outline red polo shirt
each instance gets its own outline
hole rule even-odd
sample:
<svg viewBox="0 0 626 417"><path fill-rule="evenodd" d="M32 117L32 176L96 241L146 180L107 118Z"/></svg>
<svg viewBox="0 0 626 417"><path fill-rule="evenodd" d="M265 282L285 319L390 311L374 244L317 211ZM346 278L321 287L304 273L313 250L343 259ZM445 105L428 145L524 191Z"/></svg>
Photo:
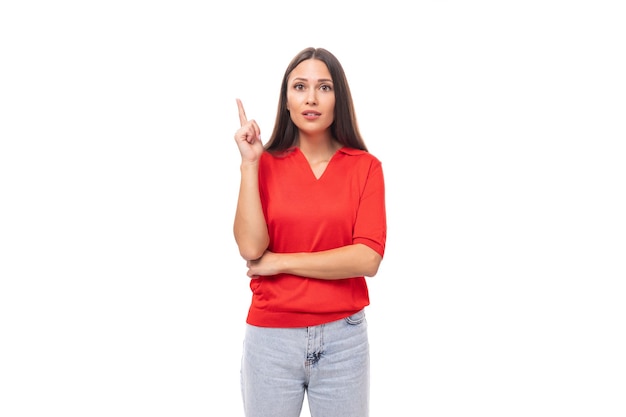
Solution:
<svg viewBox="0 0 626 417"><path fill-rule="evenodd" d="M305 157L298 148L279 156L274 156L267 152L262 155L259 167L259 181L260 195L270 239L269 250L276 253L315 252L357 243L365 244L380 254L384 254L386 238L386 219L384 181L381 162L368 152L344 147L335 153L321 177L317 179ZM364 276L335 280L325 280L285 274L251 279L252 300L247 319L248 324L265 327L303 327L316 325L340 319L357 312L369 304L367 284Z"/></svg>

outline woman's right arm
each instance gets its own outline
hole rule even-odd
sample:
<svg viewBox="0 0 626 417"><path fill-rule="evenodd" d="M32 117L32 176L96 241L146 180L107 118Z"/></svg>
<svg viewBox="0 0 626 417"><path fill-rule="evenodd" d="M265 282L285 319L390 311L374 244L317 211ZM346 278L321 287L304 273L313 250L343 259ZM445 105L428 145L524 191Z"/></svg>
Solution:
<svg viewBox="0 0 626 417"><path fill-rule="evenodd" d="M269 245L269 237L260 199L258 180L259 161L264 150L260 137L260 129L254 120L248 121L241 101L237 99L241 126L235 134L235 139L242 157L241 168L241 177L239 193L233 229L236 242L242 257L247 260L253 260L261 257Z"/></svg>

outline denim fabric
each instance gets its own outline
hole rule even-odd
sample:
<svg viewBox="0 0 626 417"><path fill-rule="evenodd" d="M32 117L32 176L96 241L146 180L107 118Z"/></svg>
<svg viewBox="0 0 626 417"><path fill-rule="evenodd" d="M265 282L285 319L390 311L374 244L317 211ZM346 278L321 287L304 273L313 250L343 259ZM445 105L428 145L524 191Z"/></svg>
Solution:
<svg viewBox="0 0 626 417"><path fill-rule="evenodd" d="M299 417L306 393L312 417L367 417L369 413L369 382L370 374L367 323L363 310L349 317L322 325L300 328L265 328L246 325L241 367L241 386L245 413L246 417Z"/></svg>

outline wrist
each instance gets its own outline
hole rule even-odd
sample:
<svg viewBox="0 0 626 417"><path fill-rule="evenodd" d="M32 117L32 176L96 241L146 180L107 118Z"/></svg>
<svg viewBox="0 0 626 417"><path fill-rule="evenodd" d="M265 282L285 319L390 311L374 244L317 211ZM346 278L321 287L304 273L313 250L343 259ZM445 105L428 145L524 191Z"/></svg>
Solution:
<svg viewBox="0 0 626 417"><path fill-rule="evenodd" d="M240 169L242 172L247 171L257 171L259 166L259 164L258 160L256 161L242 161L240 165Z"/></svg>

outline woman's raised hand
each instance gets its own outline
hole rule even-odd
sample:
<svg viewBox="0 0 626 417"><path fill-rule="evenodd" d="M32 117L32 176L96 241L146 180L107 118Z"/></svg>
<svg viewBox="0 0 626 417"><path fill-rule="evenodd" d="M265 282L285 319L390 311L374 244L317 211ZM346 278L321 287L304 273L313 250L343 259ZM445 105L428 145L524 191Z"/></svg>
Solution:
<svg viewBox="0 0 626 417"><path fill-rule="evenodd" d="M255 120L249 120L247 119L243 105L240 99L236 99L238 107L239 116L241 127L236 132L234 137L242 157L242 162L257 162L264 150L260 136L260 129Z"/></svg>

